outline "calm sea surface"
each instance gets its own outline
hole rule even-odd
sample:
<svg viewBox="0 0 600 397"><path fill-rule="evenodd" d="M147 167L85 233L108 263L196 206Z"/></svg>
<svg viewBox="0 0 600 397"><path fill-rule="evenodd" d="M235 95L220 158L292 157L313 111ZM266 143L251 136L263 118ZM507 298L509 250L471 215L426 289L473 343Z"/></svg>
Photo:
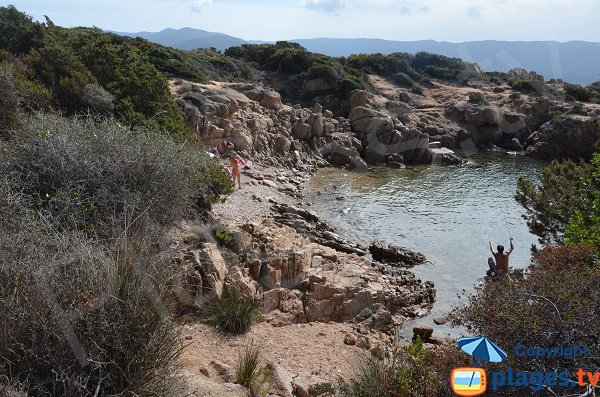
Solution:
<svg viewBox="0 0 600 397"><path fill-rule="evenodd" d="M511 256L511 267L526 267L530 260L530 246L538 241L530 232L521 216L525 210L514 200L517 179L520 175L536 181L544 163L529 158L498 153L471 156L467 164L459 166L410 166L401 170L381 168L365 173L353 173L333 168L320 170L307 187L305 195L312 208L331 223L340 235L367 245L375 239L381 239L422 252L432 263L419 266L412 269L421 279L433 281L437 290L437 300L430 316L417 321L428 323L431 319L447 312L461 300L458 295L471 292L475 284L479 283L487 268L487 259L490 255L488 241L508 247L510 231L517 247ZM438 328L438 334L458 334L447 327ZM406 337L411 334L411 324L405 324L403 333Z"/></svg>

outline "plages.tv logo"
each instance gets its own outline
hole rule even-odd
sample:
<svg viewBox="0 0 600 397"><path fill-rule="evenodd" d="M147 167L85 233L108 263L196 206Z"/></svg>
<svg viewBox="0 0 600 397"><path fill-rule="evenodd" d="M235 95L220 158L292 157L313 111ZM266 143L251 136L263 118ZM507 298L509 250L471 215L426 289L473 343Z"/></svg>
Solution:
<svg viewBox="0 0 600 397"><path fill-rule="evenodd" d="M466 368L455 368L451 375L451 383L453 392L460 396L468 397L481 395L486 391L487 385L487 379L485 370L478 368L464 367Z"/></svg>
<svg viewBox="0 0 600 397"><path fill-rule="evenodd" d="M472 355L474 359L473 367L457 368L452 371L450 382L453 391L456 395L464 397L472 397L484 394L487 388L487 376L485 370L477 367L478 360L493 362L502 362L508 355L500 348L484 337L473 337L471 338L460 338L457 342L458 346L468 354Z"/></svg>
<svg viewBox="0 0 600 397"><path fill-rule="evenodd" d="M482 395L489 387L493 392L503 387L528 387L534 392L538 392L545 388L552 389L556 387L587 387L590 396L600 384L600 372L587 372L581 368L574 374L564 371L558 372L554 371L546 373L533 371L522 371L509 367L505 371L499 370L493 372L488 376L483 368L478 368L477 364L478 360L492 362L501 362L508 356L503 350L483 336L473 338L460 338L457 343L460 348L474 358L473 367L463 368L455 368L452 372L450 380L453 392L458 396L469 397ZM562 356L567 361L579 356L587 357L589 353L587 346L569 346L545 348L535 347L527 347L521 343L514 348L514 356L521 357L549 358Z"/></svg>

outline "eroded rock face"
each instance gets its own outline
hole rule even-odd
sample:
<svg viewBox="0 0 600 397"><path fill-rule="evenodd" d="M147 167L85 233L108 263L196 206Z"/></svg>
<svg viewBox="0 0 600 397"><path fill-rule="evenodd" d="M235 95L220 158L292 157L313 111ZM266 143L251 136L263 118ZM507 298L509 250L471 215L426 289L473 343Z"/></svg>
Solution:
<svg viewBox="0 0 600 397"><path fill-rule="evenodd" d="M179 95L177 102L183 111L186 126L207 145L221 147L226 139L235 145L235 150L241 153L244 157L256 159L268 164L277 164L284 163L290 166L300 166L299 162L309 164L320 161L314 155L316 149L327 144L352 145L344 129L346 124L337 119L332 118L333 114L317 103L312 109L288 107L282 104L280 94L273 90L251 84L229 83L220 83L216 85L192 85L192 89Z"/></svg>
<svg viewBox="0 0 600 397"><path fill-rule="evenodd" d="M575 115L571 114L556 118L546 123L537 131L528 138L530 145L527 149L527 155L545 160L560 159L575 159L582 158L587 159L591 158L595 150L595 144L600 138L600 128L597 121L589 116Z"/></svg>
<svg viewBox="0 0 600 397"><path fill-rule="evenodd" d="M350 100L352 108L349 117L352 130L363 145L363 155L367 163L375 165L389 162L389 157L397 154L402 156L403 160L409 163L430 163L432 159L432 153L429 148L429 135L418 128L408 128L395 116L410 113L410 108L406 103L395 101L382 102L373 95L364 91L357 91Z"/></svg>
<svg viewBox="0 0 600 397"><path fill-rule="evenodd" d="M253 246L262 247L261 251L249 255L260 256L260 271L250 270L257 265L252 260L246 275L251 278L258 276L259 291L266 320L278 326L294 323L318 321L323 322L332 321L341 322L354 320L357 315L367 309L368 317L360 320L380 329L390 326L389 320L393 314L412 316L422 307L429 307L435 299L435 291L430 283L423 284L411 272L395 271L382 265L375 267L368 261L353 254L345 254L312 242L286 226L275 224L268 220L260 224L249 224L242 226Z"/></svg>
<svg viewBox="0 0 600 397"><path fill-rule="evenodd" d="M525 138L530 134L530 130L527 124L527 119L525 115L513 112L506 112L494 106L484 106L472 104L467 104L464 109L464 121L472 125L477 128L478 133L475 137L478 144L490 144L499 145L516 137L519 141Z"/></svg>

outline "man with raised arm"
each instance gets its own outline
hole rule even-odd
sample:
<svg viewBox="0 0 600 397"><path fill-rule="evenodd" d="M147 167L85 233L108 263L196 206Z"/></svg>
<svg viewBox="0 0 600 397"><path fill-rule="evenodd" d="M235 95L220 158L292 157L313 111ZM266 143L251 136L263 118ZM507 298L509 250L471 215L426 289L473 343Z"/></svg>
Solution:
<svg viewBox="0 0 600 397"><path fill-rule="evenodd" d="M506 252L504 252L504 246L500 245L497 246L497 251L494 251L492 244L492 241L489 241L489 247L496 261L496 266L499 273L507 272L509 264L509 257L511 253L512 253L514 249L513 239L514 238L510 237L510 249Z"/></svg>

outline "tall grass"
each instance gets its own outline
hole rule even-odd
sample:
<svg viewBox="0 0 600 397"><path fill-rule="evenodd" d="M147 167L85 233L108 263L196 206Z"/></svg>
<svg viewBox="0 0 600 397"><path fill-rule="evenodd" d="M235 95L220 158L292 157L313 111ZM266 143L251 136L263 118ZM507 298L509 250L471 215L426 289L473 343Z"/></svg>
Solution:
<svg viewBox="0 0 600 397"><path fill-rule="evenodd" d="M261 313L257 303L241 296L233 288L225 288L221 297L214 300L209 308L210 313L207 322L222 331L232 333L242 333L246 332L259 320Z"/></svg>

